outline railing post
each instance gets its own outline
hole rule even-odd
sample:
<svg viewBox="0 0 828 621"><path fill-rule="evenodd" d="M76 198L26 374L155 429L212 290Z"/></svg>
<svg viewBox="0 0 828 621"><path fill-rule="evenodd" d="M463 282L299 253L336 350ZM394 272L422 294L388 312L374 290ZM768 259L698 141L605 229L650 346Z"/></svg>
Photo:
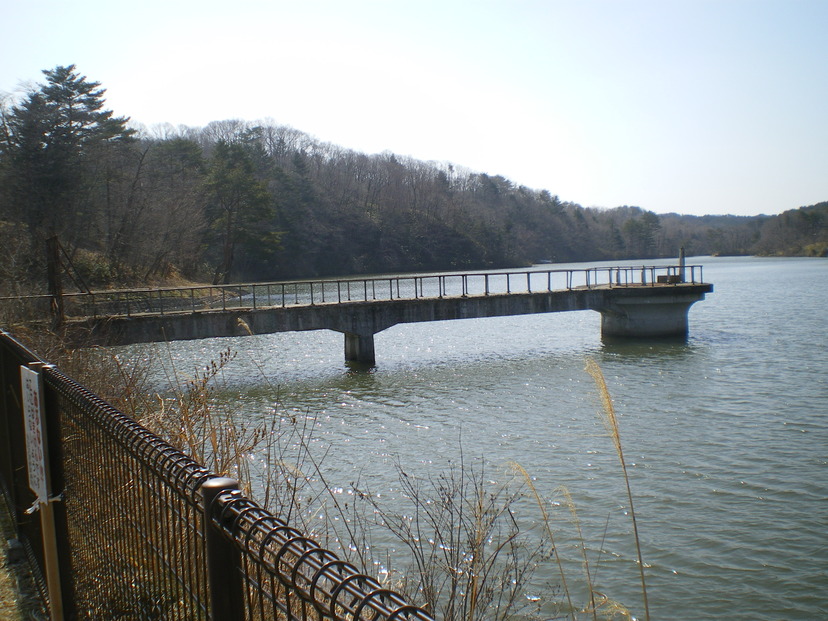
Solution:
<svg viewBox="0 0 828 621"><path fill-rule="evenodd" d="M220 519L221 514L216 515L215 500L221 493L238 489L238 481L230 478L218 477L206 481L201 487L203 499L205 546L211 621L232 621L245 618L244 611L243 585L240 572L240 552L222 533L220 529L223 525L216 525L216 519Z"/></svg>

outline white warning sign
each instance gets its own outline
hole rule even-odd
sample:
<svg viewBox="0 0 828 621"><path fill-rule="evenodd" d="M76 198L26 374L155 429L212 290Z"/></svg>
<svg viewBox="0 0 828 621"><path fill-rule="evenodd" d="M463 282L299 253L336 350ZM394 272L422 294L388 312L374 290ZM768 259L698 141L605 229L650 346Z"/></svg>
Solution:
<svg viewBox="0 0 828 621"><path fill-rule="evenodd" d="M37 496L38 502L43 503L47 502L46 458L44 437L42 387L40 374L24 366L21 366L21 379L23 410L27 451L28 475L29 487Z"/></svg>

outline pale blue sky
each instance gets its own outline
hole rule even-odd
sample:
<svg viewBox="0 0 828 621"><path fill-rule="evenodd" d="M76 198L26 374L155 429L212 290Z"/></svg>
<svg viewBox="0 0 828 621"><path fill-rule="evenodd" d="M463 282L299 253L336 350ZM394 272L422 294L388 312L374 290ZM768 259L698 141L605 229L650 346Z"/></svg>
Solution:
<svg viewBox="0 0 828 621"><path fill-rule="evenodd" d="M828 199L828 0L533 0L333 0L143 1L130 3L108 0L1 0L0 91L12 92L22 83L42 81L41 69L75 63L81 72L106 87L108 108L148 126L164 122L197 126L222 119L272 119L326 141L371 154L387 150L425 160L446 161L477 171L495 174L587 206L637 205L658 213L771 214Z"/></svg>

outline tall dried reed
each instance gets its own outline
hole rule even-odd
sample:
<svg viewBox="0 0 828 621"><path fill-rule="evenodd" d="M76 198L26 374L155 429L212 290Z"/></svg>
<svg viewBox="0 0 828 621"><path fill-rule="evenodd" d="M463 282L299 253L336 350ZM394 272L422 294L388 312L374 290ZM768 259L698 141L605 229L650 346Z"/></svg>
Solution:
<svg viewBox="0 0 828 621"><path fill-rule="evenodd" d="M628 499L637 555L637 561L639 569L643 603L646 621L650 618L643 559L629 476L620 436L619 426L614 407L603 373L600 367L594 359L587 357L585 369L594 380L602 403L601 418L616 450L622 468Z"/></svg>

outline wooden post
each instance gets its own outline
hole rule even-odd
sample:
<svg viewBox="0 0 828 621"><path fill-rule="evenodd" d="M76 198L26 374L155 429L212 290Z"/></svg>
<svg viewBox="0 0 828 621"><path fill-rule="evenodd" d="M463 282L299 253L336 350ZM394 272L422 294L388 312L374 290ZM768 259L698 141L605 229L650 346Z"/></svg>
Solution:
<svg viewBox="0 0 828 621"><path fill-rule="evenodd" d="M60 245L57 235L53 235L46 239L47 263L47 281L48 293L51 297L50 305L53 322L53 329L57 329L63 325L65 321L65 315L63 303L63 293L60 267L61 263L60 258Z"/></svg>
<svg viewBox="0 0 828 621"><path fill-rule="evenodd" d="M64 614L54 510L50 497L52 493L48 446L48 431L45 418L43 382L41 371L43 364L36 362L30 364L31 369L21 365L20 371L27 450L27 463L30 489L37 495L37 500L29 511L38 511L40 515L44 562L44 571L48 594L51 621L63 621Z"/></svg>

